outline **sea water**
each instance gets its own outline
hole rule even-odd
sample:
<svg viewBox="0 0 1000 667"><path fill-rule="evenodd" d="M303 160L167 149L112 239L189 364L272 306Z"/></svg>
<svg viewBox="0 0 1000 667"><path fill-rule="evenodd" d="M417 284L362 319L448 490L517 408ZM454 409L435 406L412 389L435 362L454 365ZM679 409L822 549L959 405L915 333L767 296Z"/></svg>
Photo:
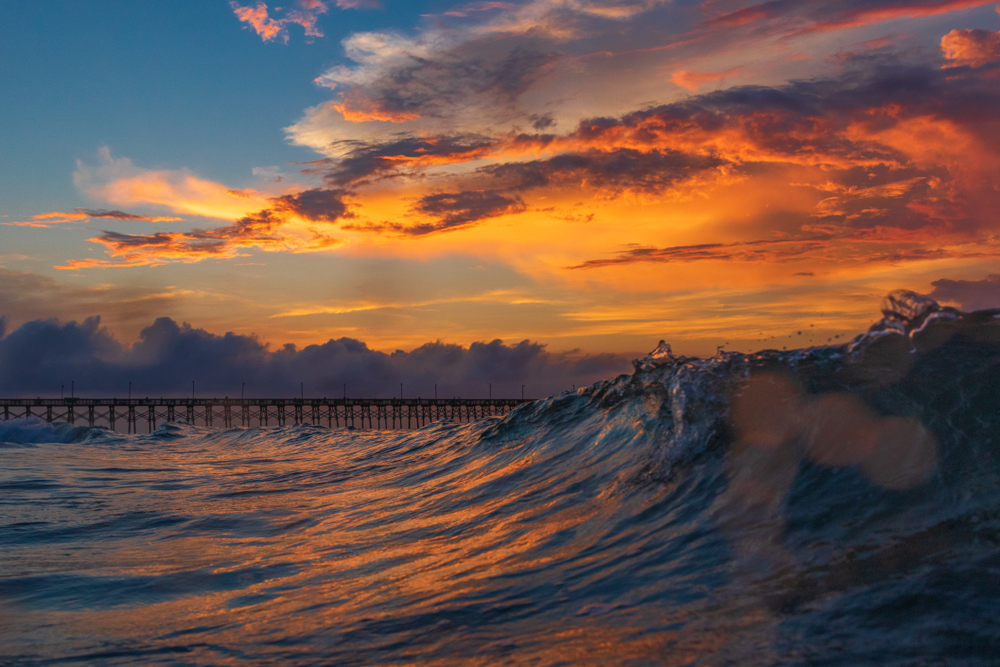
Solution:
<svg viewBox="0 0 1000 667"><path fill-rule="evenodd" d="M340 665L988 665L1000 657L1000 310L963 314L909 293L887 298L884 320L847 345L745 355L722 352L712 359L677 357L663 344L627 375L522 406L506 417L465 424L443 421L415 431L369 431L302 426L220 430L171 423L146 436L23 420L0 423L0 665L98 664L103 665Z"/></svg>

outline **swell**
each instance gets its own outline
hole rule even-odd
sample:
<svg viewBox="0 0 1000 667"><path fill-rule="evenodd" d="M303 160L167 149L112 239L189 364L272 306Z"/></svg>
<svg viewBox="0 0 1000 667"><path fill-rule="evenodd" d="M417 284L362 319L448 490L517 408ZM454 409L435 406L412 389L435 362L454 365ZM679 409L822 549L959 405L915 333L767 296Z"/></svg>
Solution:
<svg viewBox="0 0 1000 667"><path fill-rule="evenodd" d="M0 422L0 447L24 446L41 443L69 443L83 440L101 431L93 427L77 426L59 422L48 423L36 417L26 418L19 418Z"/></svg>
<svg viewBox="0 0 1000 667"><path fill-rule="evenodd" d="M846 345L696 358L675 356L665 344L637 363L634 373L522 406L506 417L469 424L442 422L411 432L346 431L307 426L219 430L172 424L140 437L15 423L0 439L35 445L2 451L0 604L18 611L0 632L7 653L24 662L94 659L111 651L126 665L182 652L187 663L536 664L929 664L946 659L961 664L991 664L999 614L1000 470L996 444L1000 415L1000 338L996 311L961 313L906 292L887 297L883 320Z"/></svg>

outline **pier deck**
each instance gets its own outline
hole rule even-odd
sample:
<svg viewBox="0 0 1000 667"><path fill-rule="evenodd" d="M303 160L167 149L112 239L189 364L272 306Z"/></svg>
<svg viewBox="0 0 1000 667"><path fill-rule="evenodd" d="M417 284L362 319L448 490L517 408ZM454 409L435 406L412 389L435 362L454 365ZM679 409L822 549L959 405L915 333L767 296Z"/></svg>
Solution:
<svg viewBox="0 0 1000 667"><path fill-rule="evenodd" d="M390 399L314 398L292 399L228 398L61 398L16 398L0 399L0 416L3 420L36 417L45 421L106 427L115 430L124 427L128 433L137 433L140 426L148 433L164 422L181 422L212 427L259 426L298 424L376 429L418 428L432 422L444 419L466 422L490 416L506 414L531 399Z"/></svg>

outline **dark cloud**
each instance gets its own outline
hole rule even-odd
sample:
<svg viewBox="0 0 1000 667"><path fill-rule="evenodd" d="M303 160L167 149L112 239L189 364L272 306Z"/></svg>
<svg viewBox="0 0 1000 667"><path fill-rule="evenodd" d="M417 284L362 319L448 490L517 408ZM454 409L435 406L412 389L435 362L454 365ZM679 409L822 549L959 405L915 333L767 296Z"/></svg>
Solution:
<svg viewBox="0 0 1000 667"><path fill-rule="evenodd" d="M175 221L180 219L178 218L157 217L133 214L117 210L112 210L76 208L74 211L90 217L103 218L109 218L123 220L146 221L158 222L161 221Z"/></svg>
<svg viewBox="0 0 1000 667"><path fill-rule="evenodd" d="M340 191L334 190L313 189L272 199L272 207L246 216L229 225L206 229L196 229L186 232L163 232L152 234L126 234L104 230L100 236L91 240L105 246L121 263L144 264L159 264L172 261L196 261L210 257L233 257L253 247L266 249L275 247L286 248L318 249L337 244L338 240L316 229L312 229L312 238L305 240L290 235L285 228L290 222L289 215L296 215L309 222L334 223L341 219L352 217ZM106 266L116 262L104 260L70 260L69 267Z"/></svg>
<svg viewBox="0 0 1000 667"><path fill-rule="evenodd" d="M568 267L574 269L587 269L641 262L664 262L705 260L776 261L783 259L791 259L825 247L829 242L829 237L816 237L818 238L795 240L763 240L728 244L714 243L661 248L647 247L631 247L610 258L589 260L579 265Z"/></svg>
<svg viewBox="0 0 1000 667"><path fill-rule="evenodd" d="M347 206L343 199L343 194L340 190L318 189L311 189L292 195L287 195L271 200L274 204L276 209L293 213L312 221L333 223L342 218L349 216Z"/></svg>
<svg viewBox="0 0 1000 667"><path fill-rule="evenodd" d="M0 341L0 366L3 370L0 385L9 396L20 391L35 395L43 391L50 395L59 389L59 383L81 378L102 377L107 366L120 356L121 347L111 334L100 326L100 317L89 317L80 324L74 321L62 325L55 319L30 321L16 329Z"/></svg>
<svg viewBox="0 0 1000 667"><path fill-rule="evenodd" d="M390 223L344 226L358 231L391 232L417 236L461 228L498 216L526 211L527 207L518 193L549 186L600 190L612 195L626 191L658 193L699 173L726 164L723 160L711 156L691 155L675 151L641 151L629 149L620 149L608 152L592 151L581 154L564 154L553 158L522 163L510 163L478 169L476 173L491 179L498 187L422 196L410 210L414 213L435 218L434 222L412 224Z"/></svg>
<svg viewBox="0 0 1000 667"><path fill-rule="evenodd" d="M769 158L806 159L815 161L898 162L906 160L900 152L872 142L845 136L844 131L853 119L828 98L835 92L805 85L793 85L785 88L743 87L708 94L685 101L631 113L619 118L595 118L583 120L570 138L601 147L625 144L637 147L666 147L687 142L691 149L706 150L713 141L726 141L725 133L738 135L748 151L751 160L757 152ZM856 110L861 117L870 105L858 103ZM723 144L721 148L735 151L740 147ZM890 96L882 96L882 102L887 101Z"/></svg>
<svg viewBox="0 0 1000 667"><path fill-rule="evenodd" d="M992 131L995 107L1000 101L1000 88L995 83L994 74L960 75L931 66L894 64L851 70L837 78L793 82L781 87L741 86L700 95L684 101L645 109L616 118L584 118L570 138L599 145L670 146L680 140L691 143L718 136L724 132L737 132L741 141L750 142L749 149L766 150L768 154L791 158L815 156L817 163L835 158L862 163L906 163L906 154L868 137L866 133L889 130L911 119L949 120L984 136ZM539 138L542 145L552 141L549 137ZM983 136L996 146L996 138Z"/></svg>
<svg viewBox="0 0 1000 667"><path fill-rule="evenodd" d="M188 233L125 234L111 231L103 231L100 236L92 240L110 249L114 255L130 257L138 259L152 256L155 260L197 258L223 254L231 246L223 231L230 228L218 228L214 230L194 230Z"/></svg>
<svg viewBox="0 0 1000 667"><path fill-rule="evenodd" d="M414 211L437 219L437 222L420 224L408 227L404 230L407 234L420 235L462 227L492 217L524 211L526 207L520 197L506 194L493 190L484 191L468 191L427 195L421 198L413 208Z"/></svg>
<svg viewBox="0 0 1000 667"><path fill-rule="evenodd" d="M1000 198L989 175L1000 145L993 109L1000 107L999 66L988 65L989 72L894 64L849 72L835 79L800 81L779 87L743 86L697 96L684 101L637 111L617 118L587 118L567 137L537 136L536 145L549 151L564 145L572 152L546 161L490 168L497 174L525 172L524 182L543 182L562 171L572 176L576 164L581 184L654 190L666 187L699 169L726 163L728 173L751 177L765 165L820 167L829 175L830 193L809 216L802 216L796 225L804 235L817 225L848 230L887 227L906 230L937 229L968 236L993 227L991 211L1000 205ZM603 163L586 164L577 157L582 146L615 158ZM532 137L524 134L516 139L519 146L531 145ZM970 146L959 155L958 143L965 140ZM913 137L909 146L900 137Z"/></svg>
<svg viewBox="0 0 1000 667"><path fill-rule="evenodd" d="M487 39L467 42L457 49L423 54L398 54L391 65L387 62L374 80L363 85L351 84L349 80L339 81L336 74L326 75L342 92L343 103L339 107L348 118L355 114L376 118L453 117L456 112L473 104L480 105L492 103L495 108L509 108L539 77L546 68L558 58L558 54L533 47L530 38L509 38L505 40Z"/></svg>
<svg viewBox="0 0 1000 667"><path fill-rule="evenodd" d="M121 345L100 323L100 318L88 318L81 323L37 320L26 323L0 340L0 392L8 396L58 395L60 384L75 380L78 396L122 396L131 381L134 395L177 396L189 395L192 380L199 395L236 396L245 382L248 396L297 396L302 382L308 396L342 396L344 382L350 396L372 398L398 396L400 382L406 396L432 397L436 383L439 396L485 397L492 382L494 397L518 397L523 383L529 396L543 396L628 371L629 361L620 355L592 355L548 352L543 345L527 341L508 346L499 341L473 343L468 348L434 341L408 352L399 350L390 354L369 349L362 341L346 338L298 349L290 345L274 350L255 337L232 334L218 335L161 317L141 331L140 340L130 347Z"/></svg>
<svg viewBox="0 0 1000 667"><path fill-rule="evenodd" d="M556 121L551 113L546 113L544 114L532 114L528 116L528 119L535 130L541 131L556 126Z"/></svg>
<svg viewBox="0 0 1000 667"><path fill-rule="evenodd" d="M343 229L359 231L381 233L387 232L410 236L420 236L463 228L493 217L525 211L527 208L519 196L495 190L472 190L453 193L442 193L423 196L411 207L411 212L431 217L435 221L410 224L396 223L374 223L354 225L344 225Z"/></svg>
<svg viewBox="0 0 1000 667"><path fill-rule="evenodd" d="M671 189L713 187L718 175L738 182L784 169L810 169L798 186L816 189L816 208L784 212L772 209L758 226L792 235L800 245L820 231L846 236L865 230L936 231L969 238L992 226L990 212L1000 205L990 174L1000 144L993 109L1000 107L1000 63L971 68L940 69L940 63L907 64L892 60L856 61L838 77L792 82L782 86L740 86L696 96L679 102L647 108L613 118L599 117L585 119L569 134L456 135L400 137L379 144L341 143L345 158L312 162L306 173L321 174L331 187L355 188L378 179L417 175L434 166L542 152L553 157L493 165L450 178L450 191L421 198L411 212L432 217L434 222L359 224L351 228L422 235L461 227L526 208L521 196L541 188L580 190L594 196L613 197L626 192L659 195ZM979 142L959 159L945 137L970 137ZM550 116L531 117L538 127L549 127ZM829 181L816 183L818 167ZM910 257L917 251L893 249ZM776 3L790 12L791 3ZM900 137L914 137L910 145Z"/></svg>
<svg viewBox="0 0 1000 667"><path fill-rule="evenodd" d="M995 244L985 244L975 250L965 251L923 245L908 238L881 237L864 230L856 232L840 232L836 234L818 234L811 237L792 237L780 239L730 243L713 243L661 248L649 247L629 247L612 257L589 260L568 269L590 269L644 262L685 262L705 260L758 262L780 262L806 258L814 259L821 258L837 261L863 261L873 263L888 263L951 258L975 258L1000 256L1000 251Z"/></svg>
<svg viewBox="0 0 1000 667"><path fill-rule="evenodd" d="M327 183L339 187L355 185L372 178L392 176L440 163L464 162L485 156L499 144L497 140L477 135L441 135L432 137L405 137L378 144L369 144L358 142L342 142L339 147L346 150L345 157L336 160L326 159L303 163L309 166L302 172L309 176L322 175Z"/></svg>
<svg viewBox="0 0 1000 667"><path fill-rule="evenodd" d="M557 58L557 54L543 52L529 48L517 47L495 66L482 68L481 72L482 82L475 91L479 93L493 94L505 101L512 102L534 82L543 68Z"/></svg>
<svg viewBox="0 0 1000 667"><path fill-rule="evenodd" d="M1000 149L1000 139L994 136L992 110L1000 104L1000 89L994 83L995 72L973 76L924 65L892 63L851 69L838 78L793 82L781 87L741 86L696 96L680 102L652 107L614 118L598 117L584 119L569 135L531 134L493 138L475 135L404 137L380 144L341 143L345 158L312 162L308 174L322 173L331 185L344 186L375 175L385 175L434 164L464 162L508 150L516 151L561 149L567 154L548 160L509 166L547 175L547 170L576 169L609 178L615 168L648 171L699 168L722 163L726 151L740 154L744 161L782 159L826 165L865 174L874 170L894 169L894 180L915 176L915 168L903 151L879 141L874 136L912 119L948 120L981 137L983 141ZM549 127L550 116L530 116L539 127ZM492 168L501 174L504 167Z"/></svg>
<svg viewBox="0 0 1000 667"><path fill-rule="evenodd" d="M971 311L994 308L1000 308L1000 274L991 274L979 281L940 279L931 283L935 289L928 295L936 300L958 303L960 308Z"/></svg>
<svg viewBox="0 0 1000 667"><path fill-rule="evenodd" d="M690 154L672 150L658 150L642 151L626 148L620 148L608 151L591 151L584 153L567 153L549 159L487 167L479 170L507 182L510 188L521 191L553 185L587 189L601 189L615 194L625 190L659 194L666 189L701 172L722 166L728 162L715 156Z"/></svg>
<svg viewBox="0 0 1000 667"><path fill-rule="evenodd" d="M265 246L281 242L283 238L274 232L287 221L270 210L265 210L240 219L232 224L209 229L195 229L188 232L141 234L124 234L106 231L96 240L119 253L143 249L152 250L161 254L165 251L176 252L179 258L224 254L236 247L245 247L249 245Z"/></svg>

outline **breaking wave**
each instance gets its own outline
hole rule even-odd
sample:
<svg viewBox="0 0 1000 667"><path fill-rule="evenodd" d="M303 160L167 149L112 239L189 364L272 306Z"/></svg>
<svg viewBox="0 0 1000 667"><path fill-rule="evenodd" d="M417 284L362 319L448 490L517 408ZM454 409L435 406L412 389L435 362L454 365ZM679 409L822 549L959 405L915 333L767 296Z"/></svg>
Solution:
<svg viewBox="0 0 1000 667"><path fill-rule="evenodd" d="M908 291L886 297L882 320L847 345L747 354L722 352L710 359L675 356L665 343L635 365L634 373L521 406L506 417L465 424L444 421L410 432L351 431L308 426L219 430L171 424L145 436L19 420L1 425L0 508L0 648L11 664L86 662L105 664L332 664L855 665L994 664L1000 617L1000 311L959 312Z"/></svg>

